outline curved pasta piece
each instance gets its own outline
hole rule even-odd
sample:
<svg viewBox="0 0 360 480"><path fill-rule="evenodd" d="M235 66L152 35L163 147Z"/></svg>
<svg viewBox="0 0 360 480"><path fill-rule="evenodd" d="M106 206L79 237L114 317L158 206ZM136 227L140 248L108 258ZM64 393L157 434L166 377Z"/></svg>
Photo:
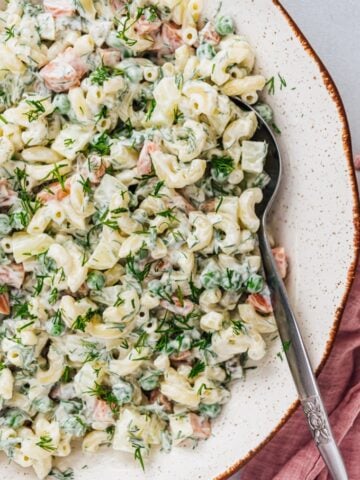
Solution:
<svg viewBox="0 0 360 480"><path fill-rule="evenodd" d="M50 246L54 243L54 239L47 234L43 233L36 235L31 235L24 233L20 232L14 234L11 238L11 247L16 263L20 263L32 256L38 255L48 250ZM31 254L29 257L29 252Z"/></svg>
<svg viewBox="0 0 360 480"><path fill-rule="evenodd" d="M241 96L263 90L266 80L262 75L254 75L250 76L247 76L243 78L230 80L222 86L221 90L225 95L232 96Z"/></svg>
<svg viewBox="0 0 360 480"><path fill-rule="evenodd" d="M135 349L130 351L126 357L121 359L115 360L111 360L109 363L109 370L114 373L120 376L124 376L132 374L138 370L141 367L150 351L148 347L144 347L139 351Z"/></svg>
<svg viewBox="0 0 360 480"><path fill-rule="evenodd" d="M97 452L102 445L105 445L109 443L109 434L105 431L92 431L85 436L82 442L82 450L85 452L93 453Z"/></svg>
<svg viewBox="0 0 360 480"><path fill-rule="evenodd" d="M223 252L227 254L231 254L238 250L239 245L241 240L241 232L238 223L234 221L230 215L226 214L212 213L208 213L207 217L213 225L214 229L219 230L223 233L223 238L216 239L216 244Z"/></svg>
<svg viewBox="0 0 360 480"><path fill-rule="evenodd" d="M64 364L64 357L59 353L55 347L51 346L49 350L48 356L48 360L49 366L48 370L38 370L36 377L37 381L42 385L48 385L55 384L60 378L63 372Z"/></svg>
<svg viewBox="0 0 360 480"><path fill-rule="evenodd" d="M171 368L166 370L164 374L164 381L160 383L160 389L162 394L164 394L168 398L176 402L186 406L190 408L195 408L199 405L200 401L200 397L196 391L192 388L190 384L185 377L180 375L175 369Z"/></svg>
<svg viewBox="0 0 360 480"><path fill-rule="evenodd" d="M62 268L65 274L65 279L70 290L74 293L79 289L84 282L86 278L88 270L87 266L83 265L82 258L84 253L76 246L74 242L70 241L63 246L57 243L52 244L49 248L47 255L54 260L59 268Z"/></svg>
<svg viewBox="0 0 360 480"><path fill-rule="evenodd" d="M189 99L189 106L197 115L204 114L210 117L214 112L217 106L218 94L215 88L211 86L207 83L203 81L197 80L185 82L182 90L182 94Z"/></svg>
<svg viewBox="0 0 360 480"><path fill-rule="evenodd" d="M254 55L250 48L249 44L246 42L239 42L228 48L217 53L213 60L213 68L211 76L211 80L217 85L220 86L227 82L230 78L230 74L227 69L232 65L251 67L252 70Z"/></svg>
<svg viewBox="0 0 360 480"><path fill-rule="evenodd" d="M244 114L239 118L229 124L226 128L223 133L223 145L224 149L229 149L238 142L252 138L256 131L257 127L257 121L256 116L254 112L249 112Z"/></svg>
<svg viewBox="0 0 360 480"><path fill-rule="evenodd" d="M257 188L251 188L246 190L240 195L239 200L239 215L242 225L248 229L252 232L256 232L259 228L260 224L260 221L255 212L255 205L263 200L263 195L261 189Z"/></svg>
<svg viewBox="0 0 360 480"><path fill-rule="evenodd" d="M276 331L277 329L275 318L273 314L265 316L257 313L253 305L249 303L238 305L239 314L242 320L248 324L252 325L259 333L271 333Z"/></svg>
<svg viewBox="0 0 360 480"><path fill-rule="evenodd" d="M180 162L190 162L199 156L204 149L206 138L206 132L202 124L193 120L188 120L181 126L174 126L167 132L163 134L164 143L168 151L178 157Z"/></svg>
<svg viewBox="0 0 360 480"><path fill-rule="evenodd" d="M183 167L178 163L176 156L157 151L152 154L153 164L157 175L161 180L165 182L166 186L170 188L183 188L196 182L201 179L205 171L206 165L206 161L198 159L192 160L189 166Z"/></svg>
<svg viewBox="0 0 360 480"><path fill-rule="evenodd" d="M106 270L112 268L121 257L120 249L123 239L119 233L109 227L104 226L100 241L92 254L86 264L86 267L99 270Z"/></svg>
<svg viewBox="0 0 360 480"><path fill-rule="evenodd" d="M106 323L113 323L113 324L125 322L126 323L130 322L136 315L140 308L140 300L138 294L134 288L129 288L121 293L116 302L121 304L117 306L110 306L104 310L103 315L103 321Z"/></svg>
<svg viewBox="0 0 360 480"><path fill-rule="evenodd" d="M194 228L194 231L190 233L187 240L187 244L190 250L194 252L198 251L203 249L209 245L212 239L213 235L213 228L212 224L205 214L201 212L189 212L189 221L190 225Z"/></svg>
<svg viewBox="0 0 360 480"><path fill-rule="evenodd" d="M212 349L217 356L215 361L220 362L225 361L233 357L233 356L247 351L250 359L259 360L264 357L266 350L266 345L260 334L256 330L248 329L246 333L239 332L237 335L234 331L233 327L228 327L228 328L212 335Z"/></svg>

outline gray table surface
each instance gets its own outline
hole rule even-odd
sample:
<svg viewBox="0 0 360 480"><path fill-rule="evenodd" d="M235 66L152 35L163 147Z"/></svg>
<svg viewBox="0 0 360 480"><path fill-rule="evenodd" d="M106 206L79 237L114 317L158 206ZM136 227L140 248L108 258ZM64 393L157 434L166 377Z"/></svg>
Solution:
<svg viewBox="0 0 360 480"><path fill-rule="evenodd" d="M350 125L354 153L360 153L360 103L359 99L360 91L360 0L280 0L304 34L327 68L338 88L343 100ZM237 473L229 480L240 480L241 474ZM357 179L360 180L360 174Z"/></svg>

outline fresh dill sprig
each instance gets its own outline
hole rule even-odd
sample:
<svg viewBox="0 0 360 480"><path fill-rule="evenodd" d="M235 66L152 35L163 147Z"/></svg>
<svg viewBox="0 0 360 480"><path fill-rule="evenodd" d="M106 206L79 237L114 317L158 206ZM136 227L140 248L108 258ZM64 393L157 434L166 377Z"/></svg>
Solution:
<svg viewBox="0 0 360 480"><path fill-rule="evenodd" d="M91 150L95 151L101 155L108 155L110 154L110 150L111 144L109 135L105 132L104 132L99 136L98 136L95 142L91 143L92 144L90 146Z"/></svg>
<svg viewBox="0 0 360 480"><path fill-rule="evenodd" d="M160 191L165 184L165 182L164 181L160 181L158 182L157 182L152 193L149 195L151 196L159 198L161 197Z"/></svg>
<svg viewBox="0 0 360 480"><path fill-rule="evenodd" d="M77 316L71 327L74 330L79 330L83 332L85 332L86 327L87 325L91 320L96 313L97 315L97 310L92 310L94 309L89 308L87 312L83 315L81 315Z"/></svg>
<svg viewBox="0 0 360 480"><path fill-rule="evenodd" d="M199 360L197 360L193 366L191 370L188 375L188 378L194 378L200 374L200 373L204 372L206 367L205 363Z"/></svg>
<svg viewBox="0 0 360 480"><path fill-rule="evenodd" d="M140 439L135 436L133 432L129 431L129 440L131 445L134 450L134 459L139 462L143 471L145 471L144 460L143 461L142 450L146 448L145 447L143 440Z"/></svg>
<svg viewBox="0 0 360 480"><path fill-rule="evenodd" d="M151 118L156 106L156 102L157 103L155 99L151 99L149 108L148 108L145 119L147 121L149 121Z"/></svg>
<svg viewBox="0 0 360 480"><path fill-rule="evenodd" d="M44 436L40 436L40 438L39 442L36 443L36 445L48 452L52 452L56 450L56 448L52 443L52 439L51 437L47 435L42 435Z"/></svg>
<svg viewBox="0 0 360 480"><path fill-rule="evenodd" d="M10 38L14 38L15 36L15 24L9 27L5 27L4 31L5 31L6 36L5 37L5 42L7 42Z"/></svg>
<svg viewBox="0 0 360 480"><path fill-rule="evenodd" d="M74 480L74 473L72 468L69 468L64 471L61 471L57 468L52 468L52 469L49 474L50 477L54 477L57 480Z"/></svg>
<svg viewBox="0 0 360 480"><path fill-rule="evenodd" d="M64 141L64 145L67 147L69 147L75 143L75 140L71 138L66 138Z"/></svg>
<svg viewBox="0 0 360 480"><path fill-rule="evenodd" d="M28 121L31 122L36 121L41 115L41 114L45 112L45 108L43 104L43 102L47 100L50 97L46 97L46 98L39 100L31 100L27 99L26 102L29 106L33 107L32 109L27 112L24 114L28 117Z"/></svg>
<svg viewBox="0 0 360 480"><path fill-rule="evenodd" d="M66 177L66 176L61 173L60 169L65 166L67 165L63 164L55 164L53 168L49 173L49 177L53 180L57 181L60 185L62 190L65 191L66 191L65 185Z"/></svg>
<svg viewBox="0 0 360 480"><path fill-rule="evenodd" d="M92 72L89 77L91 83L96 85L103 86L104 82L110 78L112 72L110 68L106 66L102 65L101 65Z"/></svg>
<svg viewBox="0 0 360 480"><path fill-rule="evenodd" d="M243 321L239 320L234 321L233 319L232 324L233 331L235 335L239 335L243 333L246 333L246 327Z"/></svg>
<svg viewBox="0 0 360 480"><path fill-rule="evenodd" d="M213 156L211 159L211 166L217 178L225 178L229 176L232 172L234 169L234 163L232 158L228 156Z"/></svg>
<svg viewBox="0 0 360 480"><path fill-rule="evenodd" d="M268 93L271 95L273 95L275 92L275 77L273 76L267 80L265 84L265 85L268 89Z"/></svg>
<svg viewBox="0 0 360 480"><path fill-rule="evenodd" d="M136 262L135 257L131 254L129 254L126 258L126 267L128 271L139 283L143 281L148 275L150 271L152 263L153 262L146 263L142 271L136 266Z"/></svg>
<svg viewBox="0 0 360 480"><path fill-rule="evenodd" d="M172 222L180 222L174 214L175 207L163 211L159 212L158 211L157 215L168 219Z"/></svg>

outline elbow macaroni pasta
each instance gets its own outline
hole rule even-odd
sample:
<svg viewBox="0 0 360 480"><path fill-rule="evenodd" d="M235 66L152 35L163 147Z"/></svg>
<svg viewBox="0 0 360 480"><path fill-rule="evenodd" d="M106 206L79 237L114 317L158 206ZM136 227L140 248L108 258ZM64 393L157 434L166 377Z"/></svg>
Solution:
<svg viewBox="0 0 360 480"><path fill-rule="evenodd" d="M195 441L211 435L211 422L229 399L228 381L242 377L242 368L248 360L255 364L266 355L268 336L276 330L268 289L263 278L256 233L260 224L255 212L268 178L264 170L268 145L253 139L258 124L255 113L240 110L229 97L237 95L249 103L255 103L265 85L265 77L254 73L254 52L245 38L235 33L231 19L221 16L204 24L201 14L203 0L63 1L45 0L38 5L10 0L0 18L0 317L2 325L0 372L0 448L21 467L32 467L40 480L50 474L53 458L69 456L75 439L82 439L82 451L94 453L104 446L134 454L138 461L156 445L167 451L189 439Z"/></svg>

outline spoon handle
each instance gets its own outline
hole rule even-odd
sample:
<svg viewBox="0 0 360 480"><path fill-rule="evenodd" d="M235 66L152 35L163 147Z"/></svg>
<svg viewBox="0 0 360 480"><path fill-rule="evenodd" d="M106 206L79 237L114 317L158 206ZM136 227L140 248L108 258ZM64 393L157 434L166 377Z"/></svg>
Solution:
<svg viewBox="0 0 360 480"><path fill-rule="evenodd" d="M298 325L289 301L283 281L278 273L276 265L264 228L264 218L259 231L259 245L266 277L271 293L274 312L281 340L284 346L284 350L295 385L314 440L327 467L334 480L348 480L345 465L332 433L328 418L320 393Z"/></svg>

